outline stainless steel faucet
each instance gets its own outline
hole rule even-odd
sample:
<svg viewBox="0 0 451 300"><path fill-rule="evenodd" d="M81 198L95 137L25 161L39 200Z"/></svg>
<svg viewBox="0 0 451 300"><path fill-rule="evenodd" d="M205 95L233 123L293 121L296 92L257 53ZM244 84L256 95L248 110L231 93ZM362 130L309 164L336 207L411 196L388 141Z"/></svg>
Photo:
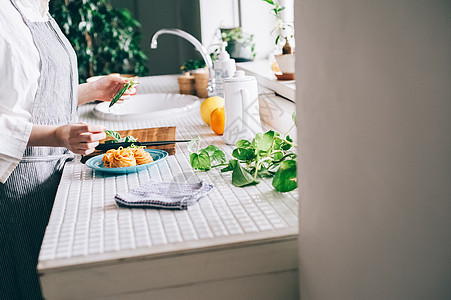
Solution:
<svg viewBox="0 0 451 300"><path fill-rule="evenodd" d="M158 37L163 34L170 34L175 35L181 37L185 39L194 45L197 51L199 51L209 71L209 78L207 90L208 90L209 96L213 95L215 88L215 83L213 66L212 61L209 55L207 50L195 37L188 33L182 30L178 29L161 29L154 34L151 41L150 48L152 49L156 49L158 44L157 41Z"/></svg>

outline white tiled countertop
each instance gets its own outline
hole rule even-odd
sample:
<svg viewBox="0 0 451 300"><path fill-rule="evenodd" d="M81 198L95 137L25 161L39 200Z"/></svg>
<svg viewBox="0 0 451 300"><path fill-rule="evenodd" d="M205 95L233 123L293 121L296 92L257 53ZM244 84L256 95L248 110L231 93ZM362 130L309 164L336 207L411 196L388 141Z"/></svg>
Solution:
<svg viewBox="0 0 451 300"><path fill-rule="evenodd" d="M80 292L70 272L84 270L93 270L98 266L106 266L130 260L153 259L167 255L180 256L224 249L240 248L254 245L273 244L279 241L296 245L298 226L298 212L297 191L282 194L274 191L270 180L262 180L260 184L244 188L235 187L231 183L231 174L214 169L207 172L192 171L189 161L189 155L186 144L176 144L176 155L169 157L150 169L137 173L122 175L111 175L93 171L76 160L67 163L65 167L41 250L38 267L45 296L49 299L58 298L63 292L79 298L89 295L97 297L119 294L124 291L135 291L125 288L114 291L116 285L110 286L105 294L95 289L102 283L96 283L84 294ZM150 180L189 182L203 180L216 186L212 192L186 211L117 208L114 199L114 194L126 192ZM91 113L95 104L88 104L79 108L80 121L105 125L108 129L115 130L133 129L164 126L177 126L176 139L188 139L200 135L203 147L209 144L219 145L229 156L233 148L224 144L221 137L214 134L208 126L203 123L197 110L171 119L128 122L117 122L100 120ZM177 76L142 77L139 93L160 92L177 93ZM162 288L165 284L159 284L154 289Z"/></svg>

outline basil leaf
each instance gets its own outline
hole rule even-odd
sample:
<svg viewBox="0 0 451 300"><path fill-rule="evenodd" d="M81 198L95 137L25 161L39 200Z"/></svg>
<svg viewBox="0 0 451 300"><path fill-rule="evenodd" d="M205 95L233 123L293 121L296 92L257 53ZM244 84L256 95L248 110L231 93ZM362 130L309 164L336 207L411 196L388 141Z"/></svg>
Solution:
<svg viewBox="0 0 451 300"><path fill-rule="evenodd" d="M241 187L257 183L253 181L253 177L248 171L241 167L241 164L237 162L234 167L232 175L232 183L234 186Z"/></svg>
<svg viewBox="0 0 451 300"><path fill-rule="evenodd" d="M105 130L106 135L111 137L115 139L117 141L121 139L121 138L120 134L114 131L110 130Z"/></svg>
<svg viewBox="0 0 451 300"><path fill-rule="evenodd" d="M236 149L234 149L232 153L232 156L240 160L247 161L252 160L255 156L255 151L254 149L238 148Z"/></svg>
<svg viewBox="0 0 451 300"><path fill-rule="evenodd" d="M274 180L273 178L272 184L275 189L280 192L288 192L293 190L297 188L297 164L295 160L285 160L280 163L279 168L274 175Z"/></svg>
<svg viewBox="0 0 451 300"><path fill-rule="evenodd" d="M123 137L124 142L135 142L138 140L132 136L128 136L124 138Z"/></svg>
<svg viewBox="0 0 451 300"><path fill-rule="evenodd" d="M197 169L203 171L207 171L211 169L211 165L210 158L208 154L205 150L202 150L198 153L191 153L190 156L190 160L191 166L195 169Z"/></svg>

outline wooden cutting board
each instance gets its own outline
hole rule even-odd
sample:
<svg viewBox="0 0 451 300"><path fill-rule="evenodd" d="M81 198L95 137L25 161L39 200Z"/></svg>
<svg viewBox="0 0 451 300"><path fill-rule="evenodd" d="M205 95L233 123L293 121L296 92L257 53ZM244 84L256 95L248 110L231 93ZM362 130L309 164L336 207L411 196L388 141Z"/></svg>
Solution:
<svg viewBox="0 0 451 300"><path fill-rule="evenodd" d="M170 127L162 127L139 129L128 130L116 131L123 137L131 135L141 142L158 141L171 140L175 140L176 126ZM167 151L169 155L174 155L176 150L175 149L175 144L167 144L169 145L151 146L145 148L152 149L159 149ZM86 162L89 158L103 153L107 151L100 151L96 150L91 154L83 157L81 160L82 163ZM101 141L101 143L107 140L112 140L111 136Z"/></svg>

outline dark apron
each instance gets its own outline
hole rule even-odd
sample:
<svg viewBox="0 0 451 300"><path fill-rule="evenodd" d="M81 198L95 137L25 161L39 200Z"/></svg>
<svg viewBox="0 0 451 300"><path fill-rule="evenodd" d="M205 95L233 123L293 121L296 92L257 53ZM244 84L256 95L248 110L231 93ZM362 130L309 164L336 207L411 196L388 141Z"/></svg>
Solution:
<svg viewBox="0 0 451 300"><path fill-rule="evenodd" d="M49 219L57 189L65 162L71 155L67 149L52 147L27 147L23 158L4 184L0 184L0 299L42 299L39 279L36 269L40 249L45 230ZM76 113L78 90L78 80L76 56L71 46L51 16L48 22L29 22L18 9L22 16L23 20L30 30L35 45L40 55L40 74L37 92L31 109L32 123L42 125L61 125L76 121ZM17 10L15 2L11 1Z"/></svg>

